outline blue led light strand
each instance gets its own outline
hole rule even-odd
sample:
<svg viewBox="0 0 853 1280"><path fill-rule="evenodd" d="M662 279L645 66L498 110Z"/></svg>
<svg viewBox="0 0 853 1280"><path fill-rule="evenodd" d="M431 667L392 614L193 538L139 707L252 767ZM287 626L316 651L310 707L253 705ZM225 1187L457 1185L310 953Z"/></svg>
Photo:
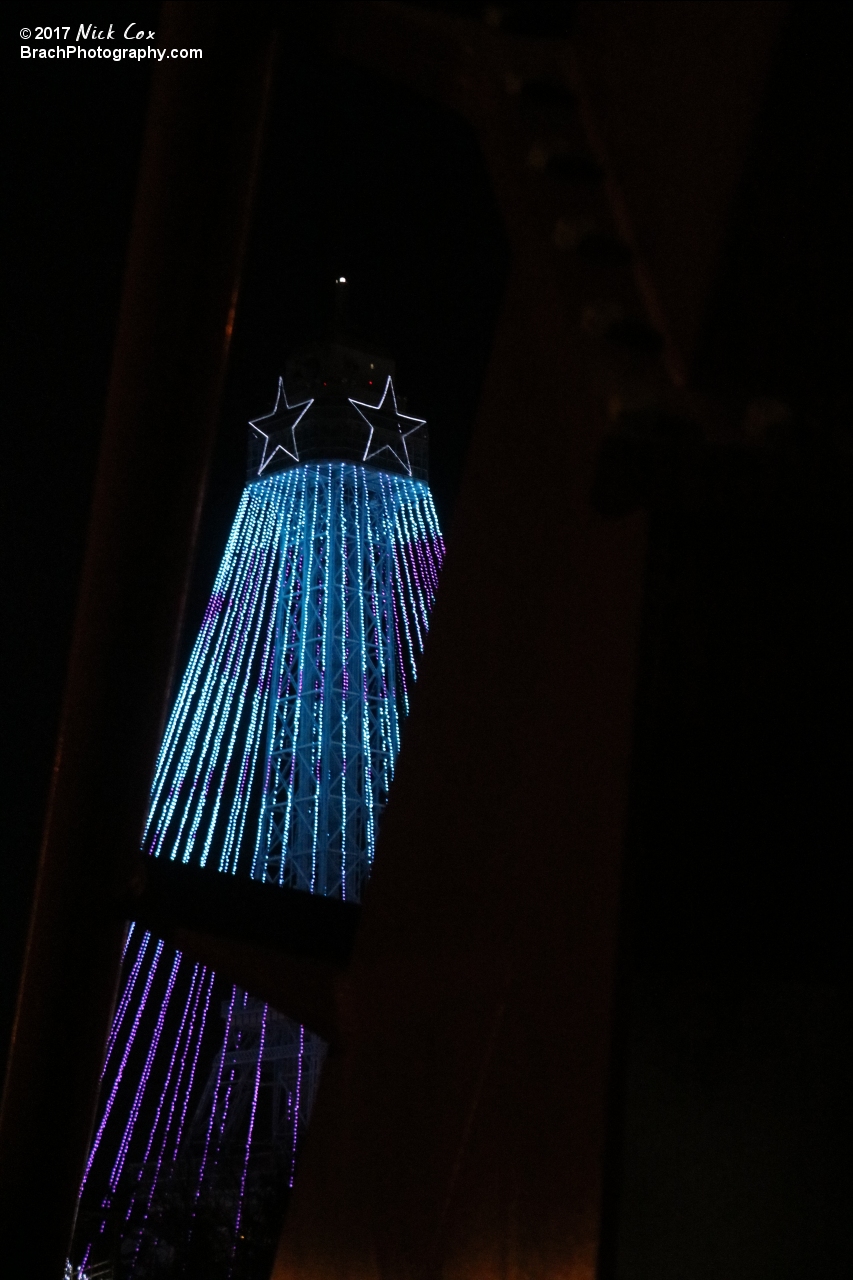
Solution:
<svg viewBox="0 0 853 1280"><path fill-rule="evenodd" d="M323 732L324 728L326 695L328 625L331 590L331 542L332 500L331 463L328 469L328 481L325 486L325 519L323 541L324 555L320 561L321 571L318 599L322 601L322 621L319 640L320 658L316 692L320 698L315 719L315 733L312 757L312 776L314 789L310 887L312 892L317 892L317 869L321 804ZM318 641L312 636L315 646ZM320 614L319 604L316 613Z"/></svg>
<svg viewBox="0 0 853 1280"><path fill-rule="evenodd" d="M266 532L269 516L269 503L256 498L251 507L245 543L241 545L237 571L232 580L230 593L210 655L209 663L187 726L185 739L175 770L175 779L169 791L164 810L160 817L158 843L150 851L156 855L162 852L162 847L177 809L187 778L191 776L191 761L198 751L198 763L189 793L184 797L185 812L181 826L171 837L173 846L170 856L186 861L186 849L181 850L181 836L193 799L199 788L201 770L211 762L205 759L211 732L217 727L224 688L227 683L236 640L245 624L245 605L257 562L259 540Z"/></svg>
<svg viewBox="0 0 853 1280"><path fill-rule="evenodd" d="M153 855L233 874L249 858L253 876L358 901L365 886L400 745L401 728L429 624L444 548L428 487L420 481L356 464L323 461L291 467L246 486L159 751L143 847ZM129 1277L144 1274L156 1249L161 1197L171 1195L180 1168L192 1192L187 1240L198 1210L232 1204L235 1249L263 1143L258 1131L260 1090L287 1078L287 1104L278 1104L287 1177L293 1179L298 1139L310 1108L324 1049L318 1039L230 986L216 1026L218 979L136 928L126 938L123 984L105 1056L102 1105L83 1184L104 1228L107 1212L119 1211L133 1246L123 1250Z"/></svg>
<svg viewBox="0 0 853 1280"><path fill-rule="evenodd" d="M387 771L386 789L393 775L393 763L400 748L400 732L396 688L396 668L393 630L390 615L392 589L389 574L383 591L377 571L374 555L370 555L368 566L376 650L381 684L380 718L383 756ZM386 541L380 542L380 535L372 516L365 477L365 501L364 512L370 548L384 547L378 555L389 562L390 553Z"/></svg>
<svg viewBox="0 0 853 1280"><path fill-rule="evenodd" d="M274 660L278 667L278 674L273 676L274 695L271 707L265 709L268 728L265 742L267 759L264 782L264 795L269 796L275 793L277 788L274 778L273 743L276 727L276 709L285 689L289 689L294 677L291 663L300 639L297 621L298 610L299 568L303 560L302 545L306 513L306 489L301 471L296 474L300 481L298 488L298 507L294 519L289 519L287 527L287 542L281 547L281 560L286 579L287 591L282 594L280 610L275 619L276 635L276 650ZM271 816L259 824L252 872L257 878L268 879L270 871L268 825L273 820ZM274 879L281 884L284 871L283 858ZM289 515L294 509L291 502Z"/></svg>
<svg viewBox="0 0 853 1280"><path fill-rule="evenodd" d="M310 585L312 575L314 552L314 540L316 525L318 491L314 487L310 534L307 547L303 543L303 555L306 555L307 563L304 568L306 585L303 589L303 617L309 607ZM295 745L298 741L303 701L303 686L305 667L305 657L308 634L307 627L303 627L301 635L300 659L296 677L298 694L295 705L293 741ZM293 814L293 798L297 759L296 751L294 746L287 796L287 804L284 827L284 846L286 850ZM283 857L281 870L283 876L285 861Z"/></svg>
<svg viewBox="0 0 853 1280"><path fill-rule="evenodd" d="M360 518L361 494L361 473L359 468L353 467L353 479L355 499L353 505L355 542L357 551L356 584L358 596L357 615L359 631L358 636L359 669L361 688L361 757L364 779L367 818L366 827L367 860L372 864L375 847L375 801L373 783L374 770L372 745L370 736L369 689L367 668L366 635L366 600L364 586L364 549L362 545L362 522Z"/></svg>
<svg viewBox="0 0 853 1280"><path fill-rule="evenodd" d="M197 768L177 837L179 842L188 822L189 827L182 857L184 864L190 861L203 812L205 811L225 732L236 689L236 675L241 665L252 629L251 624L257 603L262 580L258 563L262 554L256 549L252 567L253 571L240 600L237 626L228 649L226 664L218 682L204 741L199 752Z"/></svg>
<svg viewBox="0 0 853 1280"><path fill-rule="evenodd" d="M219 863L219 870L236 872L239 853L243 840L248 807L245 801L252 789L261 749L266 737L262 729L264 717L268 715L273 674L272 666L276 651L276 624L279 617L279 597L285 584L286 563L282 563L276 578L272 602L264 632L264 645L260 669L253 693L251 714L246 734L240 779L238 801L232 808L223 850ZM285 490L282 496L283 525L279 520L277 535L279 556L282 546L287 546L293 513L293 504L289 497L296 472L287 472Z"/></svg>
<svg viewBox="0 0 853 1280"><path fill-rule="evenodd" d="M238 736L242 730L245 738L245 727L243 723L243 712L259 640L264 632L261 621L271 613L266 604L271 589L275 589L274 574L276 559L273 546L263 557L263 569L258 573L256 599L253 603L252 614L254 624L246 634L240 657L240 664L243 669L243 676L236 698L237 680L233 681L230 690L233 708L231 718L231 732L225 754L225 761L220 770L220 779L208 826L208 834L200 858L200 865L206 865L214 835L216 821ZM220 871L230 860L230 847L227 828L223 852L220 857ZM281 520L274 522L272 533L276 545L280 534ZM238 803L227 826L233 830L235 825L232 820L235 811L239 813L242 807ZM221 738L217 742L216 753L218 757Z"/></svg>
<svg viewBox="0 0 853 1280"><path fill-rule="evenodd" d="M167 738L169 745L168 754L162 753L156 769L150 813L143 844L156 854L162 851L159 841L152 848L149 843L149 835L155 816L160 816L159 803L163 789L171 778L172 784L167 797L169 808L174 807L198 732L198 726L204 723L212 689L216 680L219 652L227 637L233 613L233 601L246 571L246 559L251 554L257 503L244 493L244 503L238 516L246 516L240 521L245 535L239 542L229 564L229 572L218 582L208 607L209 616L213 602L217 602L213 623L197 662L183 680ZM177 768L177 779L171 771L181 733L188 730ZM193 711L189 726L186 720Z"/></svg>
<svg viewBox="0 0 853 1280"><path fill-rule="evenodd" d="M235 554L239 544L250 502L248 491L244 491L213 590L177 699L166 728L155 768L155 784L152 794L152 813L159 797L158 778L164 780L163 767L165 760L170 756L175 735L183 721L187 699L195 693L197 672L207 656L215 629L225 601L228 583L235 569L236 561Z"/></svg>

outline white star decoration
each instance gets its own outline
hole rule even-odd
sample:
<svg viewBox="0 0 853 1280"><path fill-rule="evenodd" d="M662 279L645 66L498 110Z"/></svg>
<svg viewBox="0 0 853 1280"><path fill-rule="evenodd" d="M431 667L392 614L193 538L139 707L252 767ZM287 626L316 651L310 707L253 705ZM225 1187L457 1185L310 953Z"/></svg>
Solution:
<svg viewBox="0 0 853 1280"><path fill-rule="evenodd" d="M277 453L281 452L294 461L298 463L299 457L295 434L296 427L313 403L313 398L292 406L288 403L282 377L278 382L277 398L273 412L256 420L250 420L249 424L264 440L263 456L258 469L258 475L262 474L271 464ZM283 432L285 440L290 440L290 446L280 440L272 441L272 436L281 436Z"/></svg>
<svg viewBox="0 0 853 1280"><path fill-rule="evenodd" d="M408 437L425 425L426 421L402 414L398 409L392 379L388 376L381 400L377 405L369 405L350 398L350 404L354 407L370 428L370 432L362 460L366 462L387 450L405 470L410 477L412 473L406 442ZM375 427L394 432L395 437L392 443L384 443L373 449ZM390 395L391 403L386 405Z"/></svg>

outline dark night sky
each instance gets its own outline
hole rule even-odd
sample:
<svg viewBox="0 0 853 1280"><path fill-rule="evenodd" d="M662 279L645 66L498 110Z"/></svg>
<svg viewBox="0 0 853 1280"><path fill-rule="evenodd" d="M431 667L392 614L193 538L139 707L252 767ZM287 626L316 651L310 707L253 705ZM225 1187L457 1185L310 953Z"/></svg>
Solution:
<svg viewBox="0 0 853 1280"><path fill-rule="evenodd" d="M442 521L448 524L505 278L506 246L474 138L459 120L397 87L282 41L259 195L187 619L185 643L191 642L244 480L246 420L270 409L286 352L323 332L333 277L344 273L351 282L350 319L354 333L385 348L397 361L399 390L430 424L434 491ZM5 702L9 761L0 919L0 1042L5 1046L47 789L120 292L150 75L148 64L16 62L8 84L7 121L15 220L7 301L7 386L4 493L9 660ZM157 5L110 6L106 20L156 26ZM34 17L18 8L6 10L7 39L17 60L19 27ZM48 6L39 12L40 23L78 22L67 6Z"/></svg>

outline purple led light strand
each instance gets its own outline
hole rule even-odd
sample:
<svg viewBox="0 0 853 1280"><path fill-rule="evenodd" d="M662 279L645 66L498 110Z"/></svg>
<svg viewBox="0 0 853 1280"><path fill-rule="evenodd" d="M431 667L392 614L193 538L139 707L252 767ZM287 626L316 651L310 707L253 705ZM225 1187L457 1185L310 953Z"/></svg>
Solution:
<svg viewBox="0 0 853 1280"><path fill-rule="evenodd" d="M110 1060L140 972L143 960L151 935L146 931L142 936L135 963L127 980L112 1023L106 1048L104 1061L100 1077L102 1083L107 1072Z"/></svg>
<svg viewBox="0 0 853 1280"><path fill-rule="evenodd" d="M408 616L412 618L417 636L418 653L423 651L423 643L418 608L410 573L409 564L405 554L405 540L400 518L403 499L394 490L391 477L383 474L379 477L383 488L383 500L387 500L387 522L391 535L395 568L400 591L401 607L407 620L406 629L410 652L412 677L416 678L417 656L411 642L411 637L408 626ZM408 591L404 592L402 584L404 580ZM402 576L399 569L401 562L403 567ZM410 608L405 607L407 597ZM391 500L392 494L396 501Z"/></svg>
<svg viewBox="0 0 853 1280"><path fill-rule="evenodd" d="M200 1166L194 1200L192 1219L194 1220L208 1158L211 1137L215 1125L219 1093L226 1053L226 1049L230 1035L234 1006L237 995L237 988L232 986L231 996L228 1011L222 1049L219 1059L212 1100L210 1117Z"/></svg>
<svg viewBox="0 0 853 1280"><path fill-rule="evenodd" d="M443 541L432 526L432 522L427 518L424 522L424 542L425 552L432 567L434 590L437 594L440 576L444 555L444 546ZM425 503L419 509L419 514L423 518L424 510L429 517L429 506Z"/></svg>
<svg viewBox="0 0 853 1280"><path fill-rule="evenodd" d="M297 1059L297 1074L293 1117L291 1157L291 1167L289 1179L289 1187L293 1187L295 1168L296 1149L300 1118L301 1094L303 1059L305 1043L305 1032L304 1027L299 1025L299 1047Z"/></svg>
<svg viewBox="0 0 853 1280"><path fill-rule="evenodd" d="M175 954L165 993L158 1016L151 1042L149 1046L142 1074L134 1098L130 1114L108 1182L110 1193L114 1194L123 1170L129 1148L150 1075L151 1069L157 1050L182 957L179 951Z"/></svg>
<svg viewBox="0 0 853 1280"><path fill-rule="evenodd" d="M190 1004L190 1012L187 1027L175 1088L175 1097L180 1096L188 1059L195 1032L196 1019L204 985L204 979L208 971L203 966L198 965L198 978ZM174 1161L178 1150L180 1134L180 1121L178 1133L171 1141L171 1154L168 1158ZM184 1100L182 1111L182 1116L186 1111L189 1083L183 1093Z"/></svg>
<svg viewBox="0 0 853 1280"><path fill-rule="evenodd" d="M426 636L429 629L429 614L432 594L429 574L425 564L421 545L414 532L414 526L409 517L411 513L406 509L405 505L401 505L398 517L402 526L404 536L403 553L408 560L412 579L416 589L420 611L421 625Z"/></svg>
<svg viewBox="0 0 853 1280"><path fill-rule="evenodd" d="M176 1158L182 1138L189 1103L193 1090L198 1059L204 1034L213 986L215 979L215 974L206 970L202 970L202 982L199 987L200 991L205 974L208 973L208 979L207 990L199 1021L199 1028L196 1040L196 1045L190 1068L189 1076L184 1096L184 1102L179 1121L177 1134L175 1138L173 1150ZM193 1032L193 1027L190 1028L190 1036Z"/></svg>
<svg viewBox="0 0 853 1280"><path fill-rule="evenodd" d="M389 540L391 549L391 559L397 591L391 589L389 593L395 629L403 698L406 716L408 714L409 706L405 664L405 652L400 639L398 608L399 600L399 615L402 615L409 657L410 670L415 671L416 661L405 605L405 594L402 584L399 566L396 541L387 508L384 482L384 476L380 475L380 486L382 498L385 536Z"/></svg>
<svg viewBox="0 0 853 1280"><path fill-rule="evenodd" d="M262 1013L257 1068L251 1106L248 1130L245 1151L234 1231L234 1241L231 1253L232 1268L228 1269L231 1274L240 1228L248 1167L262 1070L266 1024L267 1006L264 1004Z"/></svg>
<svg viewBox="0 0 853 1280"><path fill-rule="evenodd" d="M161 1151L161 1160L167 1146L174 1110L174 1105L179 1095L188 1051L192 1040L197 1009L207 971L204 966L195 963L189 992L185 1004L185 1009L182 1030L186 1020L186 1008L190 1008L189 1022L178 1074L173 1094L173 1101L164 1133ZM178 1141L172 1146L171 1162L173 1163L177 1154ZM146 1210L145 1221L147 1221L148 1211Z"/></svg>
<svg viewBox="0 0 853 1280"><path fill-rule="evenodd" d="M183 1015L170 1066L170 1075L178 1052L185 1027L187 1032L179 1069L172 1094L172 1099L166 1123L148 1201L145 1208L134 1260L134 1266L141 1242L141 1231L148 1219L163 1159L168 1145L175 1108L180 1091L188 1050L193 1036L194 1020L207 969L196 963L193 968L189 990L185 1002ZM174 1160L177 1150L177 1142L173 1144L172 1161ZM147 1161L153 1135L153 1130L148 1149L143 1166Z"/></svg>
<svg viewBox="0 0 853 1280"><path fill-rule="evenodd" d="M400 534L401 556L407 567L407 577L409 581L410 595L414 584L417 601L412 597L413 614L418 618L418 605L420 610L420 622L424 636L428 631L428 618L429 612L425 597L425 593L421 579L421 571L418 567L413 550L413 539L407 517L405 500L399 502L397 516L397 528Z"/></svg>
<svg viewBox="0 0 853 1280"><path fill-rule="evenodd" d="M419 534L418 553L425 567L426 574L430 587L431 600L433 599L438 586L438 573L430 542L430 538L424 517L424 492L427 487L420 484L412 486L410 509L410 518L414 527Z"/></svg>
<svg viewBox="0 0 853 1280"><path fill-rule="evenodd" d="M389 515L388 520L393 542L394 563L397 568L398 581L402 581L399 571L399 563L402 562L410 607L410 614L417 636L418 652L423 652L423 642L416 598L410 575L408 562L403 549L403 539L401 535L399 507L393 512L393 518ZM412 676L416 677L417 659L412 645L407 621L406 630L410 645ZM401 604L405 615L406 611L403 597L403 591L401 585ZM383 474L381 478L384 490L386 478ZM387 487L391 491L390 480Z"/></svg>
<svg viewBox="0 0 853 1280"><path fill-rule="evenodd" d="M441 533L437 515L430 490L425 487L424 498L424 510L427 521L432 531L432 535L438 555L439 567L443 562L446 550L443 537Z"/></svg>
<svg viewBox="0 0 853 1280"><path fill-rule="evenodd" d="M192 1009L197 1000L197 992L201 984L200 972L203 966L195 962L192 971L179 1027L170 1061L166 1084L161 1095L161 1106L171 1088L171 1098L162 1134L156 1169L158 1173L168 1145L174 1113L180 1091L182 1067L172 1083L175 1063L183 1045L182 1066L185 1061L187 1043L184 1039L185 1030L189 1039L189 1022ZM153 1145L157 1124L156 1120L150 1137L149 1148ZM143 1164L147 1162L149 1150ZM152 1187L151 1198L154 1193Z"/></svg>
<svg viewBox="0 0 853 1280"><path fill-rule="evenodd" d="M163 941L158 941L144 989L115 1079L98 1129L90 1151L81 1185L81 1194L85 1186L108 1121L136 1035L164 946Z"/></svg>
<svg viewBox="0 0 853 1280"><path fill-rule="evenodd" d="M408 506L408 517L413 533L418 561L422 568L430 606L433 604L438 585L438 578L435 560L433 556L423 512L423 496L420 485L413 488Z"/></svg>
<svg viewBox="0 0 853 1280"><path fill-rule="evenodd" d="M172 1090L172 1077L189 1012L191 999L200 966L196 964L193 970L180 1024L173 1048L165 1080L150 1133L147 1147L141 1163L137 1187L150 1157L159 1127L164 1104L171 1090L172 1097L162 1135L154 1172L146 1204L143 1210L143 1225L147 1222L159 1178L163 1158L167 1144L177 1097L177 1086ZM129 1222L137 1201L135 1191L125 1217L125 1223ZM141 1229L131 1269L133 1268L141 1243Z"/></svg>
<svg viewBox="0 0 853 1280"><path fill-rule="evenodd" d="M162 1106L169 1089L172 1074L190 1006L192 993L198 977L197 992L201 991L207 971L204 967L196 964L193 971L189 993L185 1004L183 1017L173 1051L166 1079L142 1164L143 1169L148 1163L160 1117ZM180 1088L180 1081L186 1054L185 1048L181 1071L176 1082L149 1192L137 1238L136 1247L130 1270L134 1271L142 1240L142 1232L148 1221L161 1170L163 1158L167 1147L175 1106ZM194 1072L204 1028L204 1023L215 975L211 973L199 1037L189 1083L186 1091L181 1126L192 1087ZM129 1221L135 1202L135 1193L127 1212L125 1222ZM179 1130L173 1154L177 1152L181 1135ZM192 1036L192 1024L187 1039L187 1046Z"/></svg>
<svg viewBox="0 0 853 1280"><path fill-rule="evenodd" d="M108 1182L108 1194L102 1199L101 1206L102 1210L107 1211L111 1202L111 1195L115 1192L115 1187L112 1183L112 1174ZM135 967L137 973L143 957L145 948L150 937L150 935L146 933L143 938L143 944L140 950ZM108 1061L111 1050L114 1045L117 1034L118 1028L116 1021L114 1021L113 1028L115 1035L111 1034L111 1043L107 1055L107 1060ZM105 1219L102 1219L99 1230L102 1234L105 1224ZM107 1061L105 1064L101 1077L102 1084L106 1072ZM81 1187L81 1195L82 1193L82 1188L85 1184L88 1173L88 1168ZM126 990L125 995L128 999L125 1002L125 1011L130 993ZM168 993L165 1001L168 1002ZM128 1131L126 1127L125 1133ZM123 1017L123 1010L121 1016Z"/></svg>
<svg viewBox="0 0 853 1280"><path fill-rule="evenodd" d="M218 1156L221 1149L222 1138L225 1132L233 1085L236 1072L236 1065L232 1063L223 1105L222 1118L219 1125L219 1131L214 1165L218 1164ZM242 1031L238 1028L235 1040L235 1046L234 1053L238 1052L242 1039ZM245 1010L247 1002L247 995L241 991L242 1001L242 1009Z"/></svg>
<svg viewBox="0 0 853 1280"><path fill-rule="evenodd" d="M401 689L404 706L404 716L408 715L409 705L405 666L405 654L401 640L398 611L398 595L391 590L389 594L389 601L391 614L393 621L395 641L396 641L395 652L397 660L397 672L400 677ZM400 596L400 606L399 611L403 616L407 637L411 643L408 634L408 623L405 613L404 600Z"/></svg>
<svg viewBox="0 0 853 1280"><path fill-rule="evenodd" d="M429 490L425 484L417 484L414 489L411 506L415 521L424 544L425 555L429 560L433 590L438 590L438 567L433 558L432 543L435 535L435 531L429 515Z"/></svg>

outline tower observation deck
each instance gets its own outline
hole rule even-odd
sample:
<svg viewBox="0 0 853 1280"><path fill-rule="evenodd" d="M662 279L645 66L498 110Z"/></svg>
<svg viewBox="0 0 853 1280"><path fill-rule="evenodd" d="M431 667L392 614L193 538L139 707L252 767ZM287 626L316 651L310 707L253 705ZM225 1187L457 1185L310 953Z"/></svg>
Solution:
<svg viewBox="0 0 853 1280"><path fill-rule="evenodd" d="M398 399L393 382L395 371L393 360L335 342L303 348L288 359L284 377L280 379L275 407L269 415L251 421L248 475L250 481L305 462L323 460L345 461L423 481L428 480L428 438L425 420L405 414L406 403Z"/></svg>
<svg viewBox="0 0 853 1280"><path fill-rule="evenodd" d="M425 420L411 415L395 390L393 361L339 341L298 350L287 362L270 411L249 421L248 477L200 630L172 709L156 766L142 848L147 855L357 902L368 879L445 551L427 481L428 445ZM292 1182L297 1151L324 1058L320 1038L132 925L103 1077L100 1112L83 1182L73 1263L89 1268L103 1260L104 1240L120 1238L118 1264L124 1277L150 1275L165 1259L176 1277L202 1264L209 1280L255 1274L249 1253Z"/></svg>

